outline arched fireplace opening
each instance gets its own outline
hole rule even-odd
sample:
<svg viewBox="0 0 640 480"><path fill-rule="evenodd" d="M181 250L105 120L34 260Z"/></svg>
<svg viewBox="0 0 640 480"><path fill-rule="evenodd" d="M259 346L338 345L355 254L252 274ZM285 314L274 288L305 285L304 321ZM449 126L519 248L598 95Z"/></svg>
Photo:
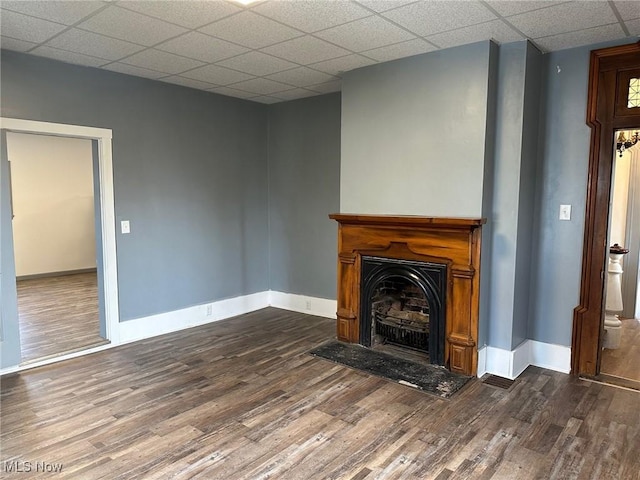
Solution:
<svg viewBox="0 0 640 480"><path fill-rule="evenodd" d="M361 287L360 344L373 348L390 348L397 350L416 353L428 358L429 363L444 365L445 323L446 265L424 262L367 256L362 256Z"/></svg>

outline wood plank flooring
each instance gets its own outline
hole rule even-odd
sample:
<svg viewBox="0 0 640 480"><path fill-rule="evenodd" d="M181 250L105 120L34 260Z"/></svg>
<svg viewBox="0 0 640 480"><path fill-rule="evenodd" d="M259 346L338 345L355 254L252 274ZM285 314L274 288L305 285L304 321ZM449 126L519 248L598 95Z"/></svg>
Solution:
<svg viewBox="0 0 640 480"><path fill-rule="evenodd" d="M620 348L616 349L604 349L602 353L601 368L601 372L606 374L633 380L640 382L640 320L636 319L621 319L622 325L622 331Z"/></svg>
<svg viewBox="0 0 640 480"><path fill-rule="evenodd" d="M77 274L22 280L17 281L17 289L22 358L23 362L27 362L71 352L106 343L106 340L99 335L99 323L96 273L81 273Z"/></svg>
<svg viewBox="0 0 640 480"><path fill-rule="evenodd" d="M594 479L637 480L640 469L640 393L577 379L567 375L530 366L507 391L473 380L448 401L308 355L307 350L334 336L335 321L269 308L243 316L114 348L106 351L1 378L1 454L3 478L150 479L319 479L371 480L376 479ZM5 471L23 462L62 464L61 473L16 474Z"/></svg>

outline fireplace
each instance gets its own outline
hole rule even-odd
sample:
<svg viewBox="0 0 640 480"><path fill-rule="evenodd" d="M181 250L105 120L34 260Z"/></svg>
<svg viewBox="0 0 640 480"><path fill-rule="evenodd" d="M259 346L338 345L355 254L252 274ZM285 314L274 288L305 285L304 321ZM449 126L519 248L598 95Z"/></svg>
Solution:
<svg viewBox="0 0 640 480"><path fill-rule="evenodd" d="M442 365L444 361L444 314L446 283L446 265L426 262L420 262L368 256L363 256L361 269L360 344L370 347L390 346L404 348L421 354L432 363Z"/></svg>
<svg viewBox="0 0 640 480"><path fill-rule="evenodd" d="M333 214L329 217L339 222L338 243L338 287L337 338L342 341L375 348L384 344L421 353L426 361L445 366L455 372L471 375L476 375L479 302L479 281L481 229L485 219L376 215Z"/></svg>

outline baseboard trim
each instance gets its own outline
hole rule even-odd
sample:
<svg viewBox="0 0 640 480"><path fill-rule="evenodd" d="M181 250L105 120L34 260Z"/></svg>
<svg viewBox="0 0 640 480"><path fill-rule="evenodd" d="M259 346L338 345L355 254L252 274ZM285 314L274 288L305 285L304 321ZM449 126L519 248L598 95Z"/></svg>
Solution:
<svg viewBox="0 0 640 480"><path fill-rule="evenodd" d="M23 280L27 280L52 277L64 276L77 274L90 273L97 273L97 269L95 266L91 268L79 269L62 271L54 272L48 272L35 274L31 274L19 276L15 276L17 281Z"/></svg>
<svg viewBox="0 0 640 480"><path fill-rule="evenodd" d="M511 351L489 346L484 347L478 351L478 378L487 373L510 379L515 379L530 365L564 373L570 373L571 347L546 343L533 340L526 340Z"/></svg>
<svg viewBox="0 0 640 480"><path fill-rule="evenodd" d="M286 293L275 291L269 291L270 299L269 304L271 306L301 313L335 319L337 310L337 301L329 299Z"/></svg>
<svg viewBox="0 0 640 480"><path fill-rule="evenodd" d="M112 343L108 343L106 344L58 356L9 367L0 369L0 376L2 376L28 370L39 367L48 365L66 360L99 352L110 349L118 345Z"/></svg>
<svg viewBox="0 0 640 480"><path fill-rule="evenodd" d="M218 301L136 319L120 322L119 327L119 343L124 344L210 323L251 312L269 306L269 291L257 293Z"/></svg>
<svg viewBox="0 0 640 480"><path fill-rule="evenodd" d="M113 340L110 344L84 350L28 364L18 365L0 369L0 375L5 375L81 356L112 348L117 346L230 318L271 306L296 312L336 319L337 304L336 300L272 291L264 291L253 294L236 297L159 314L121 322L118 324L117 341Z"/></svg>

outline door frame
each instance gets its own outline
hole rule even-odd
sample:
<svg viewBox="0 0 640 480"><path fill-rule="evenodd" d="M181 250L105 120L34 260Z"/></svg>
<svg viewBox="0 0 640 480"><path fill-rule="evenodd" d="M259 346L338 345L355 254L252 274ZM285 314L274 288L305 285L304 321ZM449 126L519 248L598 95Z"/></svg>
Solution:
<svg viewBox="0 0 640 480"><path fill-rule="evenodd" d="M112 130L100 128L0 117L0 129L11 132L39 134L95 140L98 144L98 166L100 193L100 213L103 276L104 313L107 339L113 344L119 344L119 318L116 247L116 233L112 157Z"/></svg>
<svg viewBox="0 0 640 480"><path fill-rule="evenodd" d="M604 313L606 270L608 258L608 245L609 210L615 145L615 131L640 126L640 108L629 109L626 104L629 78L640 70L640 42L591 51L587 108L587 123L591 128L591 136L582 263L582 272L579 305L574 309L571 357L571 374L593 377L599 375Z"/></svg>

